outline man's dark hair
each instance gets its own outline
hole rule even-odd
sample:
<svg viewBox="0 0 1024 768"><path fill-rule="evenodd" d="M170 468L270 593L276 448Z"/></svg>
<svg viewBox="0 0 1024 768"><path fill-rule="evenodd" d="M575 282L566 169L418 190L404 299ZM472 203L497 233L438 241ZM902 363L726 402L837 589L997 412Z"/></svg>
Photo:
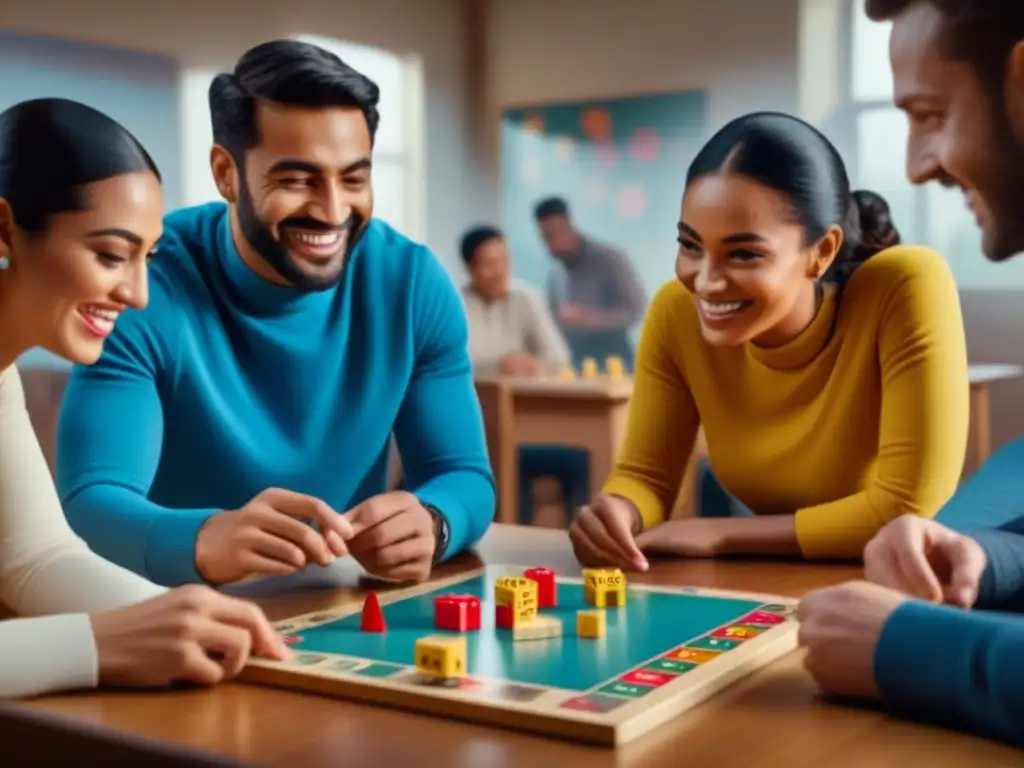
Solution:
<svg viewBox="0 0 1024 768"><path fill-rule="evenodd" d="M568 217L570 212L567 202L562 197L550 197L541 201L535 206L534 213L535 219L539 221L551 216L559 215Z"/></svg>
<svg viewBox="0 0 1024 768"><path fill-rule="evenodd" d="M471 264L480 246L489 241L495 239L503 239L504 235L500 229L490 225L481 225L470 229L463 235L460 245L460 252L462 260L467 266Z"/></svg>
<svg viewBox="0 0 1024 768"><path fill-rule="evenodd" d="M1006 74L1007 61L1012 48L1024 38L1024 0L866 0L865 11L872 21L890 21L918 2L928 2L943 15L945 22L941 43L943 55L953 60L963 61L972 65L986 87L1001 93Z"/></svg>
<svg viewBox="0 0 1024 768"><path fill-rule="evenodd" d="M219 74L210 85L209 98L214 142L226 148L239 164L245 151L259 143L255 116L257 99L289 106L314 108L357 107L365 116L372 142L379 124L379 88L374 82L342 61L338 56L315 45L295 40L281 39L263 43L247 51L237 62L233 72Z"/></svg>

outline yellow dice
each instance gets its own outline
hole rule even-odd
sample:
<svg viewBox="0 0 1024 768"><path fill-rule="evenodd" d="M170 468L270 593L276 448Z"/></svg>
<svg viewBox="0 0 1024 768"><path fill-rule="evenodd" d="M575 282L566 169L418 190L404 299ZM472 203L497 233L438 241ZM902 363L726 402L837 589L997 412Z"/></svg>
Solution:
<svg viewBox="0 0 1024 768"><path fill-rule="evenodd" d="M613 607L625 607L627 598L626 591L626 579L621 570L616 568L606 569L583 569L584 593L586 602L598 608Z"/></svg>
<svg viewBox="0 0 1024 768"><path fill-rule="evenodd" d="M581 610L577 612L577 634L583 638L602 638L606 633L607 624L605 612L601 610Z"/></svg>
<svg viewBox="0 0 1024 768"><path fill-rule="evenodd" d="M440 679L459 678L467 674L467 646L465 636L439 636L422 637L416 641L414 649L416 671L427 676Z"/></svg>

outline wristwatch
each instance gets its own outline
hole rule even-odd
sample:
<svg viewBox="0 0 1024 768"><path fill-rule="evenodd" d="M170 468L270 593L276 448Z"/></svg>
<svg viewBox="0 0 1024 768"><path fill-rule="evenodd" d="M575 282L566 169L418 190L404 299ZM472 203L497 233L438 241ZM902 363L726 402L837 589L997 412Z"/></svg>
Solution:
<svg viewBox="0 0 1024 768"><path fill-rule="evenodd" d="M434 519L435 529L435 550L433 560L436 563L443 557L448 547L450 536L450 527L446 517L437 507L431 504L420 501L421 506L429 512Z"/></svg>

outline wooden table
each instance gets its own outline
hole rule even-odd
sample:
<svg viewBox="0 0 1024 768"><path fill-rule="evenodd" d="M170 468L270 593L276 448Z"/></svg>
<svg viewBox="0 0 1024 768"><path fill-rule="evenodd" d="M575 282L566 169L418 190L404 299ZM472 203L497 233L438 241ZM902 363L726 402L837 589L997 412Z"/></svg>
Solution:
<svg viewBox="0 0 1024 768"><path fill-rule="evenodd" d="M971 364L969 368L970 392L970 401L971 445L973 449L973 472L988 460L992 452L991 431L990 387L994 383L1024 377L1024 366L1005 364Z"/></svg>
<svg viewBox="0 0 1024 768"><path fill-rule="evenodd" d="M705 703L674 723L615 751L269 688L230 684L207 690L151 693L96 693L42 698L25 704L33 711L59 713L135 736L163 739L266 766L393 766L486 768L490 766L572 765L589 768L683 766L726 768L816 768L828 761L834 768L987 767L1024 765L1020 752L985 740L895 720L874 710L847 708L821 702L801 667L798 653L794 653ZM733 589L752 589L798 597L808 589L858 576L858 568L780 562L668 561L657 563L645 580ZM578 571L563 532L495 525L479 547L479 558L467 556L442 568L438 577L486 564L547 565L568 573ZM357 583L358 572L342 563L334 568L242 588L264 605L272 619L329 607Z"/></svg>
<svg viewBox="0 0 1024 768"><path fill-rule="evenodd" d="M527 444L578 447L589 453L590 498L597 496L603 484L611 474L618 451L625 436L633 387L632 380L627 377L567 380L509 377L489 380L478 379L477 388L484 411L484 419L490 433L491 459L499 484L498 522L509 523L516 522L518 510L518 447Z"/></svg>

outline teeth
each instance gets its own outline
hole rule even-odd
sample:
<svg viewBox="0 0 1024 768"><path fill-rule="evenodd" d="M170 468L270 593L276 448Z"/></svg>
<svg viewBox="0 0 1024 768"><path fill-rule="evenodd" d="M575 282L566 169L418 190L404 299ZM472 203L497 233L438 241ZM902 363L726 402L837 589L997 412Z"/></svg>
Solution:
<svg viewBox="0 0 1024 768"><path fill-rule="evenodd" d="M112 322L116 321L119 315L119 313L115 311L93 307L86 307L85 312L90 315L105 321Z"/></svg>
<svg viewBox="0 0 1024 768"><path fill-rule="evenodd" d="M725 315L738 310L744 306L744 302L712 302L701 299L702 308L709 314Z"/></svg>
<svg viewBox="0 0 1024 768"><path fill-rule="evenodd" d="M337 243L340 238L340 233L322 234L314 234L302 232L293 232L293 237L303 243L315 246L329 246Z"/></svg>

